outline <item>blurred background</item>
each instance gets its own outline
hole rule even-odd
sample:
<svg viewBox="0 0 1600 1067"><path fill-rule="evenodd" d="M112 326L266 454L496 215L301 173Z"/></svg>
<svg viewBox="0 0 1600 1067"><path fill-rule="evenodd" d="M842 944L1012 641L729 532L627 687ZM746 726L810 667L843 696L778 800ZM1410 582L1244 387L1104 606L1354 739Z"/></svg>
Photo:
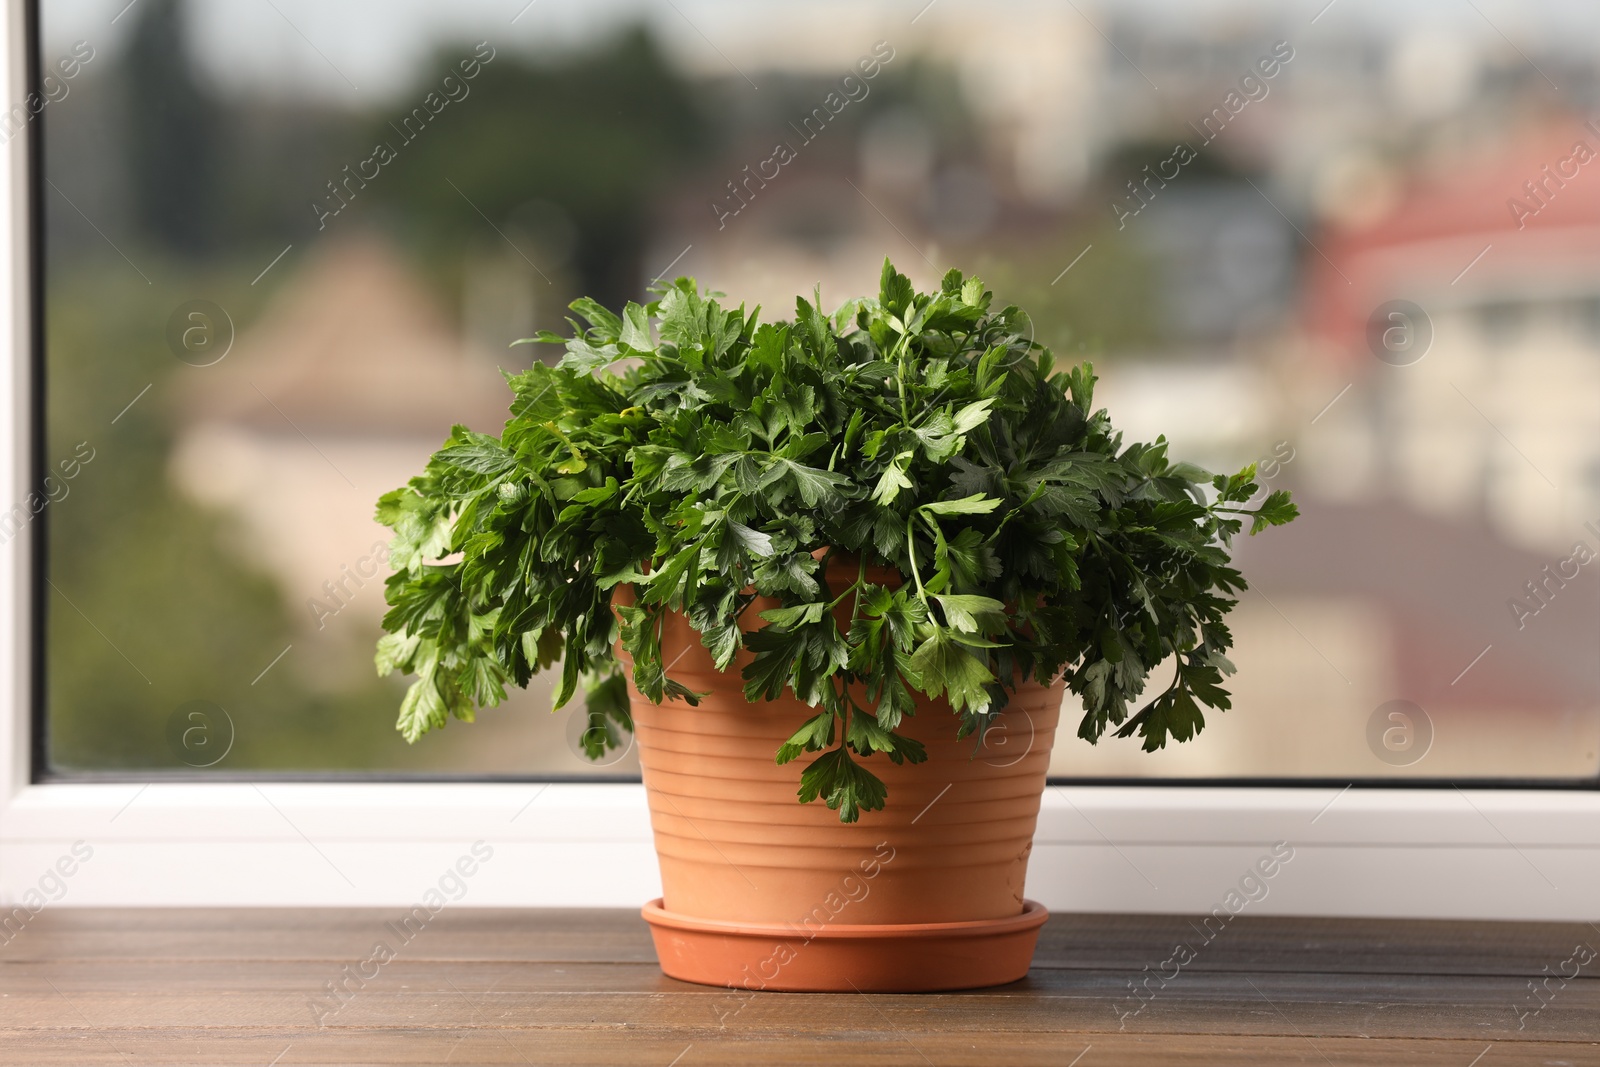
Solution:
<svg viewBox="0 0 1600 1067"><path fill-rule="evenodd" d="M925 287L956 265L1031 312L1040 340L1103 375L1100 399L1131 440L1167 433L1177 456L1223 471L1259 460L1266 487L1293 489L1304 517L1238 550L1252 587L1235 612L1235 704L1192 743L1147 756L1131 741L1088 746L1064 732L1053 770L1070 776L1582 778L1600 761L1600 191L1600 8L1576 2L966 2L403 2L42 0L43 134L48 503L0 522L0 537L48 522L47 753L52 771L355 771L531 775L636 774L633 755L598 769L576 755L579 707L552 717L546 685L408 748L391 729L403 686L372 671L385 570L372 502L419 470L454 421L497 432L509 398L499 373L532 357L509 341L562 323L566 302L587 293L613 306L680 272L780 315L819 282L827 306L873 290L885 254ZM1027 744L1022 723L995 743Z"/></svg>

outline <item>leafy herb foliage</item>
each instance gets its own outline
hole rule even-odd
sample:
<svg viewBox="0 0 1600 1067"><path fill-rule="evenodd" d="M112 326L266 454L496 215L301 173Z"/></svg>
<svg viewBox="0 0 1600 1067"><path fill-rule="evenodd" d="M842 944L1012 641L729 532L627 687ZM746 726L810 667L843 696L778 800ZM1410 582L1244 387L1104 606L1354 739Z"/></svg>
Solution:
<svg viewBox="0 0 1600 1067"><path fill-rule="evenodd" d="M546 333L528 340L565 344L563 359L509 376L512 414L499 438L458 426L418 478L380 499L377 518L395 531L378 670L414 673L397 725L408 740L504 699L505 687L560 663L557 708L584 686L597 752L631 726L617 638L633 660L633 684L652 701L699 699L669 674L659 649L664 612L683 611L722 670L745 648L744 693L753 702L791 693L818 711L775 754L780 764L819 752L800 773L800 801L821 799L847 823L884 804L885 785L864 765L871 756L916 763L927 758L921 744L896 732L918 693L946 699L967 732L983 730L1023 678L1047 682L1062 674L1084 705L1080 737L1140 735L1147 751L1192 738L1204 725L1203 707L1227 710L1230 633L1223 620L1245 585L1227 550L1247 518L1253 533L1296 516L1287 492L1271 492L1255 507L1254 467L1223 477L1168 459L1165 440L1125 445L1093 401L1095 377L1087 364L1059 371L1017 307L994 310L981 282L951 270L936 293L921 294L886 261L878 298L850 301L830 315L802 297L792 321L758 324L758 314L724 308L684 277L618 315L588 299L575 301L572 338ZM1170 657L1175 675L1158 696L1134 711L1151 669ZM853 563L856 579L839 589L828 584L826 561L836 555ZM895 587L869 581L869 565L889 565L908 579ZM781 605L751 617L754 594ZM624 582L637 591L632 604L612 601Z"/></svg>

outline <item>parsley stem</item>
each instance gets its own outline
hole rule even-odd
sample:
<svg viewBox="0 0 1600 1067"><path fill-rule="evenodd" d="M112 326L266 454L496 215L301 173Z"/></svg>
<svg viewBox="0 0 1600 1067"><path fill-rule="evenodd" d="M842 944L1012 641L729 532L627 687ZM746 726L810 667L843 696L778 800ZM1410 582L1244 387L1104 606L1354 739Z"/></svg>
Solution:
<svg viewBox="0 0 1600 1067"><path fill-rule="evenodd" d="M852 608L851 625L851 630L859 617L860 599L860 592L865 580L866 561L863 554L859 561L858 577L853 587L855 594Z"/></svg>
<svg viewBox="0 0 1600 1067"><path fill-rule="evenodd" d="M919 599L926 605L926 594L918 571L914 541L914 527L913 522L916 512L911 512L907 517L906 531L907 547L907 555L918 594Z"/></svg>
<svg viewBox="0 0 1600 1067"><path fill-rule="evenodd" d="M909 415L905 384L906 367L904 358L910 338L910 333L905 333L896 347L897 381L897 388L900 405L901 422L909 424Z"/></svg>

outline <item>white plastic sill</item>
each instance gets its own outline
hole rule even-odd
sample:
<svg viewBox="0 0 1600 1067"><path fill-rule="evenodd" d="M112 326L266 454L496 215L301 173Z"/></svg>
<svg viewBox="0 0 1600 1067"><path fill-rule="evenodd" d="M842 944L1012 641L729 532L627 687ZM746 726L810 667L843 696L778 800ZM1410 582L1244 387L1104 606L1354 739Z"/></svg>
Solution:
<svg viewBox="0 0 1600 1067"><path fill-rule="evenodd" d="M165 784L40 784L24 788L0 812L0 901L15 903L79 840L94 850L50 906L229 905L400 906L413 904L477 840L494 849L457 903L470 906L637 906L660 891L642 786L634 784ZM1030 868L1028 895L1057 911L1208 912L1221 905L1267 914L1600 921L1600 795L1579 792L1094 786L1047 788ZM1294 853L1270 879L1251 874L1278 841Z"/></svg>

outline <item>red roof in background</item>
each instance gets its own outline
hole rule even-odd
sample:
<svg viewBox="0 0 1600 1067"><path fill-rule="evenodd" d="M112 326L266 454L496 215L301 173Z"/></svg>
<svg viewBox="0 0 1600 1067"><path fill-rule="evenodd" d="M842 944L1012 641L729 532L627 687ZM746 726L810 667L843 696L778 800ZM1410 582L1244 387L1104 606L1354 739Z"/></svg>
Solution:
<svg viewBox="0 0 1600 1067"><path fill-rule="evenodd" d="M1428 175L1415 177L1395 207L1380 220L1360 228L1329 227L1313 237L1319 250L1308 254L1304 317L1307 328L1350 353L1365 353L1365 322L1374 308L1391 299L1411 299L1427 307L1427 294L1445 292L1470 263L1473 269L1462 280L1464 296L1500 281L1571 269L1585 263L1600 275L1600 123L1574 117L1526 134L1513 143L1432 169ZM1539 192L1544 205L1533 200L1524 185L1543 182L1552 193ZM1571 161L1580 142L1594 154L1585 165ZM1536 212L1518 217L1509 205L1514 199ZM1475 265L1472 260L1489 245L1491 250ZM1563 160L1570 175L1561 175L1557 168ZM1545 166L1565 185L1547 176Z"/></svg>

